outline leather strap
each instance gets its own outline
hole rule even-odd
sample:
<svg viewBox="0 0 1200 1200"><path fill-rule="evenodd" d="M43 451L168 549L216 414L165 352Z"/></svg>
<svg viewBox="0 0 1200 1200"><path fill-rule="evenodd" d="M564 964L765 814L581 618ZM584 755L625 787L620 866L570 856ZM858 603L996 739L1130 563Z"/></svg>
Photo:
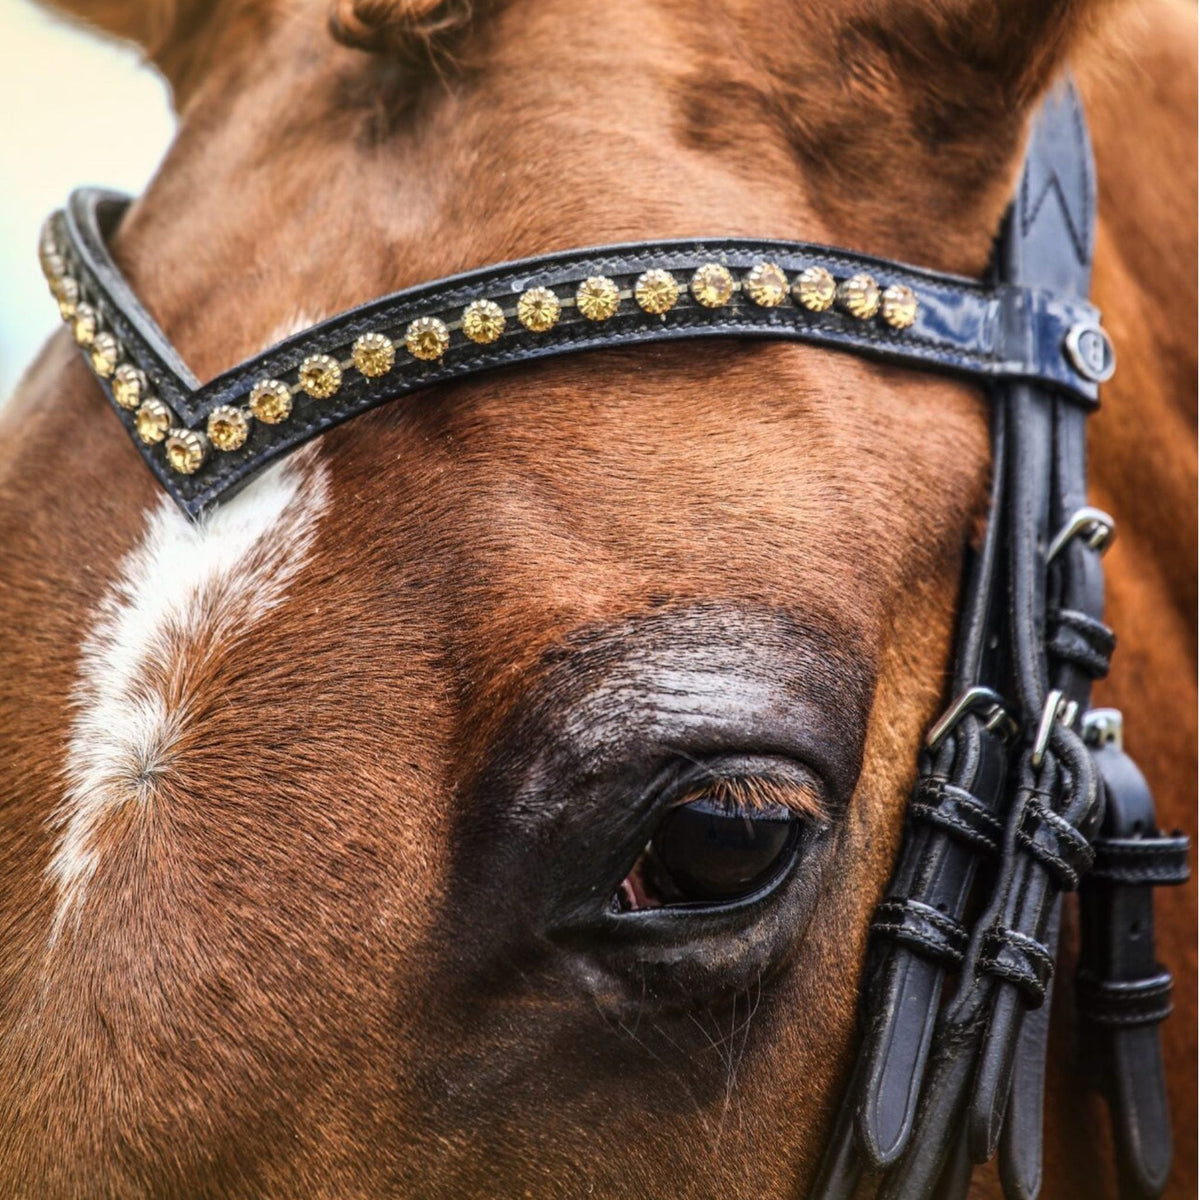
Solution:
<svg viewBox="0 0 1200 1200"><path fill-rule="evenodd" d="M1077 729L1094 678L1106 672L1113 639L1102 621L1103 593L1098 539L1069 537L1076 511L1086 504L1083 411L1054 390L1023 379L1000 387L993 424L994 482L987 538L969 574L955 677L956 694L999 693L1021 730L1014 744L1007 745L997 724L969 712L922 761L902 854L882 912L928 905L962 925L972 907L979 912L947 1000L944 976L957 965L941 950L881 929L868 966L862 1048L846 1107L854 1119L840 1121L814 1191L823 1200L852 1196L862 1168L846 1141L853 1138L868 1165L883 1172L879 1194L889 1200L959 1199L967 1194L971 1165L999 1153L1006 1195L1033 1200L1041 1185L1042 1095L1061 892L1079 885L1091 863L1101 804L1096 771ZM1089 284L1095 194L1089 145L1078 99L1068 85L1048 98L1034 128L1019 191L996 262L1005 280L1085 297ZM999 851L995 872L978 870Z"/></svg>
<svg viewBox="0 0 1200 1200"><path fill-rule="evenodd" d="M1188 879L1187 839L1158 833L1153 797L1141 772L1117 742L1094 746L1093 754L1104 784L1106 809L1095 867L1081 888L1081 950L1076 980L1076 997L1082 1019L1082 1052L1110 1109L1123 1200L1158 1197L1166 1186L1173 1149L1158 1024L1170 1014L1171 975L1158 962L1155 950L1153 887L1163 883L1178 884Z"/></svg>
<svg viewBox="0 0 1200 1200"><path fill-rule="evenodd" d="M65 211L50 219L50 235L83 297L98 313L98 324L117 338L122 358L142 372L152 393L170 409L172 427L203 433L209 414L226 405L244 410L252 389L262 380L277 379L292 389L293 412L278 424L253 423L243 446L210 455L194 474L178 474L166 461L162 445L147 445L138 438L134 413L115 402L109 379L97 376L115 410L164 487L191 516L230 492L286 450L369 408L426 387L497 367L576 351L719 335L801 341L925 369L944 370L983 382L1030 378L1089 407L1097 401L1098 382L1111 368L1111 349L1087 298L1037 286L988 284L814 244L756 239L700 239L628 244L569 251L473 271L398 292L325 320L201 385L136 296L106 248L129 203L126 196L85 188L72 194ZM777 264L791 282L806 268L822 267L838 280L869 274L882 289L897 284L911 289L918 302L909 328L892 328L880 315L859 320L839 304L815 313L787 295L774 307L757 304L746 285L749 272L762 262ZM367 332L383 333L397 343L396 363L380 377L370 379L351 368L350 352L355 339ZM678 302L659 316L644 311L632 297L637 278L650 269L668 270L681 288ZM314 400L298 387L298 369L306 358L327 353L343 366L343 378L334 396ZM489 346L473 343L462 330L463 307L478 299L496 302L506 315L504 332ZM515 316L518 297L532 287L547 287L558 297L562 311L551 329L532 333ZM403 348L406 326L421 317L443 321L449 344L436 362L416 359ZM687 291L692 272L706 263L720 263L734 275L735 288L726 302L709 308ZM589 320L573 299L579 284L596 275L612 280L621 295L616 313L604 320ZM1100 356L1079 354L1080 338Z"/></svg>
<svg viewBox="0 0 1200 1200"><path fill-rule="evenodd" d="M1109 884L1125 886L1170 886L1186 882L1190 875L1188 859L1190 848L1189 838L1181 834L1165 835L1160 833L1151 836L1129 837L1099 837L1093 844L1095 858L1087 881L1092 885Z"/></svg>

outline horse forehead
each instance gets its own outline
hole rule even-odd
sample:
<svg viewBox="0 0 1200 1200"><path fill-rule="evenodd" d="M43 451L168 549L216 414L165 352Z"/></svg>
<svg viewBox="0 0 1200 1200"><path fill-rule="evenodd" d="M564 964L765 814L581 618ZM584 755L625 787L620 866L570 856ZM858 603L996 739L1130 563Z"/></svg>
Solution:
<svg viewBox="0 0 1200 1200"><path fill-rule="evenodd" d="M205 695L209 661L227 646L241 642L285 599L290 581L309 559L318 521L327 504L326 470L310 448L271 468L229 504L195 525L187 520L165 496L148 514L143 534L118 565L113 581L82 627L64 769L66 792L54 819L60 833L46 875L56 891L55 933L80 903L99 862L102 827L128 807L152 804L179 748L213 697Z"/></svg>
<svg viewBox="0 0 1200 1200"><path fill-rule="evenodd" d="M981 505L988 464L986 407L970 389L945 379L927 378L806 347L707 343L699 347L647 347L496 373L387 406L330 435L327 443L339 501L331 517L347 540L391 544L397 571L421 565L431 585L444 578L464 626L472 622L472 605L462 605L464 573L473 572L471 595L515 588L545 607L574 571L574 592L640 581L668 594L726 593L752 581L795 603L829 607L833 587L849 605L879 598L886 589L903 584L917 557L960 548L965 526Z"/></svg>

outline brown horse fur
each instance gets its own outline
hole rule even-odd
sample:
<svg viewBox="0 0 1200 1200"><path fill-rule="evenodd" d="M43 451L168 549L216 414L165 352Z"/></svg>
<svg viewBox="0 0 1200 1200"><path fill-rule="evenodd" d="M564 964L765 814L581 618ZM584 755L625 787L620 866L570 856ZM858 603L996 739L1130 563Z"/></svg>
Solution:
<svg viewBox="0 0 1200 1200"><path fill-rule="evenodd" d="M970 386L807 347L719 343L582 356L443 387L359 417L292 459L310 509L284 510L242 563L246 578L207 577L175 624L149 629L135 698L160 697L171 736L105 775L90 843L95 869L65 921L52 870L66 829L68 757L90 661L80 648L129 597L112 588L163 516L161 497L63 333L33 365L0 425L0 1194L9 1197L793 1197L815 1168L848 1059L867 922L894 858L918 737L943 698L963 546L982 513L989 466L985 402ZM1109 558L1109 614L1121 644L1097 701L1119 705L1167 826L1195 827L1195 9L1161 0L1125 7L1078 0L562 0L472 7L461 0L340 0L331 20L324 0L61 0L72 15L141 42L172 83L181 117L176 144L119 232L117 251L138 292L202 378L291 328L400 286L505 258L596 242L718 234L808 238L972 274L981 270L1016 173L1031 107L1067 62L1084 90L1098 155L1101 221L1094 291L1121 358L1092 429L1094 501L1115 513L1122 533ZM726 945L705 943L678 970L706 972L713 994L664 1006L631 994L584 949L545 940L533 918L561 826L514 804L511 782L553 738L602 736L613 755L655 695L642 678L682 667L714 685L727 737L764 712L738 695L808 696L857 785L812 873L805 911L765 977L738 978ZM1099 1101L1084 1089L1072 1037L1069 936L1059 977L1047 1115L1047 1197L1115 1196ZM1161 954L1178 975L1177 1011L1163 1031L1178 1152L1171 1197L1195 1196L1195 892L1161 898ZM263 600L252 582L276 570L305 511L313 518L281 592ZM594 813L564 793L555 820L586 831Z"/></svg>

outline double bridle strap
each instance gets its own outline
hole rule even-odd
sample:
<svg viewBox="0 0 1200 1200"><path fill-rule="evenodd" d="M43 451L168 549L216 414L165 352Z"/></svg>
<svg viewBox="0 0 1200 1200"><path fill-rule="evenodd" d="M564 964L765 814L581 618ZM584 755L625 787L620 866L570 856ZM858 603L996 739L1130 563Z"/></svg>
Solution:
<svg viewBox="0 0 1200 1200"><path fill-rule="evenodd" d="M878 1195L889 1200L966 1197L973 1167L998 1155L1002 1184L1009 1200L1032 1200L1041 1188L1043 1087L1063 894L1081 890L1083 945L1076 984L1084 1053L1111 1108L1122 1196L1158 1196L1165 1185L1172 1154L1157 1022L1169 1013L1170 975L1154 961L1151 887L1186 879L1187 839L1159 834L1146 782L1119 746L1119 713L1088 713L1091 684L1106 673L1115 638L1104 624L1101 555L1114 531L1107 515L1086 505L1085 410L1073 399L1026 379L994 388L992 497L986 537L969 570L955 670L956 700L929 733L909 809L904 846L887 894L877 909L862 1008L863 1042L815 1194L821 1200L850 1198L865 1172L877 1172ZM998 245L997 270L1005 280L1083 297L1089 291L1094 207L1093 165L1081 109L1072 89L1049 98L1033 131L1020 186Z"/></svg>
<svg viewBox="0 0 1200 1200"><path fill-rule="evenodd" d="M868 1171L889 1200L966 1196L973 1164L998 1156L1007 1197L1032 1199L1040 1190L1043 1083L1063 894L1081 891L1082 949L1075 989L1094 1075L1112 1110L1123 1195L1156 1196L1163 1188L1172 1153L1157 1024L1169 1011L1170 976L1154 960L1152 887L1187 878L1187 840L1158 833L1150 790L1120 744L1119 714L1088 712L1091 684L1106 673L1114 638L1103 622L1102 553L1112 521L1087 505L1084 423L1114 365L1111 346L1089 301L1095 197L1090 147L1077 95L1065 84L1048 98L1039 116L990 280L982 283L811 244L747 239L671 241L573 251L480 270L395 293L319 324L201 385L137 299L105 248L129 201L105 192L79 191L43 230L41 259L60 309L116 412L156 476L186 514L195 517L290 448L373 406L431 385L509 364L580 350L716 336L795 340L978 380L992 394L994 472L988 529L968 572L955 671L956 699L926 740L895 877L877 911L863 994L863 1042L813 1195L828 1200L850 1197Z"/></svg>

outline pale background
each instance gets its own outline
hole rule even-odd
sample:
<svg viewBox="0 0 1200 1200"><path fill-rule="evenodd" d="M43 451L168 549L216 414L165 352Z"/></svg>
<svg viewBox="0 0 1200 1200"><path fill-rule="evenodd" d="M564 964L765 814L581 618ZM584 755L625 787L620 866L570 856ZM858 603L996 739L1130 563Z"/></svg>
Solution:
<svg viewBox="0 0 1200 1200"><path fill-rule="evenodd" d="M159 163L173 132L173 119L165 86L133 48L107 41L46 14L27 0L0 0L0 113L5 113L5 127L0 133L0 404L7 399L28 364L59 320L42 278L36 256L36 236L45 215L62 204L72 187L93 183L137 194Z"/></svg>

